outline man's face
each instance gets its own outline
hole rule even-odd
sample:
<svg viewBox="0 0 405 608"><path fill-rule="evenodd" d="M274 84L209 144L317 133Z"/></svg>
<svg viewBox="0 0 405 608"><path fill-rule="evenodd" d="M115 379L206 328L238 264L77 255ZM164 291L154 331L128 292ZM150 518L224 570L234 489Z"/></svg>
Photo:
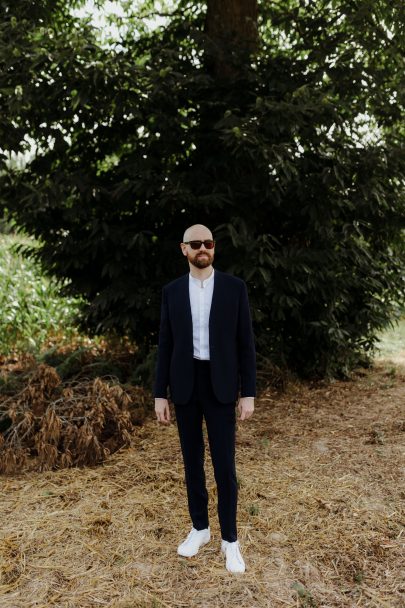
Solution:
<svg viewBox="0 0 405 608"><path fill-rule="evenodd" d="M183 250L185 253L189 262L193 265L198 268L205 268L212 264L214 260L215 251L215 247L209 250L202 245L199 250L194 250L188 245L183 245ZM188 240L202 240L207 239L212 240L212 235L206 235L202 236L194 236Z"/></svg>

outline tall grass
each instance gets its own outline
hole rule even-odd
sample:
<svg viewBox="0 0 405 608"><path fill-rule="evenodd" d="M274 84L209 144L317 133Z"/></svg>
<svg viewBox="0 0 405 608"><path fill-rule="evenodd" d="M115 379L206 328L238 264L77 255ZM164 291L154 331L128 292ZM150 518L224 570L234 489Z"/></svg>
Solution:
<svg viewBox="0 0 405 608"><path fill-rule="evenodd" d="M74 319L79 307L79 301L71 298L60 297L57 285L43 276L34 262L26 259L14 251L15 245L21 242L21 238L12 235L0 234L0 353L7 355L11 353L25 351L37 353L53 335L69 339L75 334Z"/></svg>
<svg viewBox="0 0 405 608"><path fill-rule="evenodd" d="M393 327L389 328L380 334L379 338L379 342L377 345L377 352L379 357L386 358L397 357L401 355L405 358L405 314L403 314L401 318L393 321Z"/></svg>

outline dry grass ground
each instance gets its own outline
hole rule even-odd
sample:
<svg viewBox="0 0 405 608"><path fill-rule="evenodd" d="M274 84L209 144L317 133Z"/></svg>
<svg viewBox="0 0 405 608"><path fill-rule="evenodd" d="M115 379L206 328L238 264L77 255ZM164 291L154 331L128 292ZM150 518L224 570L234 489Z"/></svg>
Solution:
<svg viewBox="0 0 405 608"><path fill-rule="evenodd" d="M160 427L152 418L136 430L131 448L119 451L98 468L71 469L42 473L33 472L1 478L0 606L10 608L83 608L101 606L111 608L210 607L266 608L299 607L303 608L364 607L400 608L405 606L404 509L405 368L381 361L374 370L359 372L353 381L308 385L291 385L283 395L267 390L259 397L254 418L237 426L237 463L239 482L239 536L248 571L243 575L231 575L224 569L216 510L216 492L210 461L207 465L207 481L209 486L212 539L194 559L178 558L175 547L190 529L176 426Z"/></svg>

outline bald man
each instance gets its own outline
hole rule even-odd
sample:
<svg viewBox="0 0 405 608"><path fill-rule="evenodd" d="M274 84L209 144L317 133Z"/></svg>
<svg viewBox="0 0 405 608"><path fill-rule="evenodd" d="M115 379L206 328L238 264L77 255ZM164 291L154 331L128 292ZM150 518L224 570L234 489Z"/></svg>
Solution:
<svg viewBox="0 0 405 608"><path fill-rule="evenodd" d="M178 546L177 553L188 558L196 555L201 547L210 541L210 530L208 518L208 495L205 482L204 461L204 443L202 425L205 418L211 456L218 493L218 513L222 539L221 550L226 559L226 569L231 572L245 572L245 566L237 536L237 482L235 464L235 434L237 401L241 421L246 420L253 414L256 391L256 354L246 285L243 280L213 268L215 244L211 231L205 225L195 224L185 231L180 247L189 264L189 272L163 287L158 351L154 386L155 410L158 421L163 424L170 424L170 411L167 390L174 405L184 465L188 504L192 528L186 539Z"/></svg>

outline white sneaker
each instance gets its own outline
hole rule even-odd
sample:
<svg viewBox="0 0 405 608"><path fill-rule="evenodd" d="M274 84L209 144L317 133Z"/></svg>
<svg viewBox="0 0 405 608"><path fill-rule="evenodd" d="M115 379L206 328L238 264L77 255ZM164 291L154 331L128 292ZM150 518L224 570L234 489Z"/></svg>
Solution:
<svg viewBox="0 0 405 608"><path fill-rule="evenodd" d="M177 553L182 556L187 557L191 557L197 554L201 546L207 544L210 540L210 527L202 530L197 530L193 527L185 541L184 541L178 546Z"/></svg>
<svg viewBox="0 0 405 608"><path fill-rule="evenodd" d="M245 572L245 563L240 552L240 546L238 541L231 542L222 540L221 545L221 550L226 557L226 567L229 572L238 573Z"/></svg>

